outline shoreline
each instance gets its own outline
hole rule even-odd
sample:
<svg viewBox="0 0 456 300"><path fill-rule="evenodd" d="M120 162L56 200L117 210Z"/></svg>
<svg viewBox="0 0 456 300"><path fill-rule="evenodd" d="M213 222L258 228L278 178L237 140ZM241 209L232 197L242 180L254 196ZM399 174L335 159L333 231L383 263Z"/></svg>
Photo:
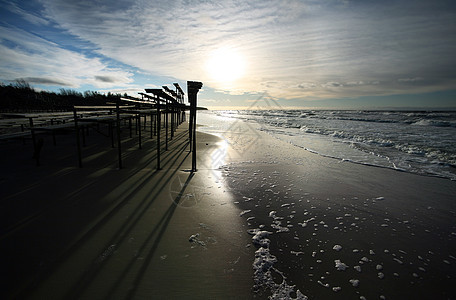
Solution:
<svg viewBox="0 0 456 300"><path fill-rule="evenodd" d="M394 169L402 169L415 174L434 175L455 180L455 158L453 149L455 128L454 127L455 114L423 113L413 113L389 112L385 114L368 112L319 111L293 111L285 110L261 112L257 111L243 112L216 112L223 122L227 118L245 120L251 127L270 134L274 137L325 156L347 160L368 165L384 166Z"/></svg>

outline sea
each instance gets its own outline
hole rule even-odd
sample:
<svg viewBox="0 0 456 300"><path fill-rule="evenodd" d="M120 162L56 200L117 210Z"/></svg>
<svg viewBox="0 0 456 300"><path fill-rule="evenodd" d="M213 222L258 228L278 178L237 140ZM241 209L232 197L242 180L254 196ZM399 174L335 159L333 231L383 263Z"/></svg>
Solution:
<svg viewBox="0 0 456 300"><path fill-rule="evenodd" d="M433 176L456 180L456 111L395 111L339 110L225 110L208 112L204 114L214 114L220 117L243 120L258 129L268 133L272 136L320 155L360 164L370 165L428 176Z"/></svg>

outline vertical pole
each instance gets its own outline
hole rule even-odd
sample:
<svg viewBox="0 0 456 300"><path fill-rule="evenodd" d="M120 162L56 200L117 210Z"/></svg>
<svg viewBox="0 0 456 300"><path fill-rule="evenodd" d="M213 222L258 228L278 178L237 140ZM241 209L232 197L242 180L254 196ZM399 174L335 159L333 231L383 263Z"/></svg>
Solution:
<svg viewBox="0 0 456 300"><path fill-rule="evenodd" d="M82 168L82 158L80 140L79 134L78 119L76 109L75 107L73 112L74 114L74 121L76 136L77 151L78 155L78 159L79 167Z"/></svg>
<svg viewBox="0 0 456 300"><path fill-rule="evenodd" d="M153 139L153 112L151 109L150 118L150 139Z"/></svg>
<svg viewBox="0 0 456 300"><path fill-rule="evenodd" d="M193 141L192 162L192 171L195 172L197 171L196 166L196 93L195 96L192 106L193 116Z"/></svg>
<svg viewBox="0 0 456 300"><path fill-rule="evenodd" d="M154 115L154 130L153 128L154 132L155 137L157 134L157 115Z"/></svg>
<svg viewBox="0 0 456 300"><path fill-rule="evenodd" d="M192 172L197 172L196 163L196 120L197 98L197 94L199 90L200 90L202 86L202 82L187 81L188 94L188 98L190 102L190 135L192 154Z"/></svg>
<svg viewBox="0 0 456 300"><path fill-rule="evenodd" d="M174 103L172 103L171 108L171 140L174 136L174 127L175 129L174 122L175 118L174 117Z"/></svg>
<svg viewBox="0 0 456 300"><path fill-rule="evenodd" d="M176 130L177 128L181 123L180 120L180 108L178 103L175 105L177 105L176 110Z"/></svg>
<svg viewBox="0 0 456 300"><path fill-rule="evenodd" d="M157 117L156 115L157 121L156 119L157 127L157 170L159 170L161 169L160 162L160 138L161 122L160 104L160 100L157 98L156 106L157 110Z"/></svg>
<svg viewBox="0 0 456 300"><path fill-rule="evenodd" d="M141 116L139 112L138 113L137 117L138 127L138 131L139 145L139 149L142 149L141 132Z"/></svg>
<svg viewBox="0 0 456 300"><path fill-rule="evenodd" d="M168 151L168 119L169 113L168 100L164 100L166 101L165 107L165 151Z"/></svg>
<svg viewBox="0 0 456 300"><path fill-rule="evenodd" d="M116 109L117 125L116 123L117 129L117 135L118 153L118 159L119 169L122 169L122 160L121 149L121 145L120 126L120 110L119 105L120 99L117 99L116 104Z"/></svg>
<svg viewBox="0 0 456 300"><path fill-rule="evenodd" d="M135 133L137 136L138 132L138 119L136 114L134 119L135 121Z"/></svg>
<svg viewBox="0 0 456 300"><path fill-rule="evenodd" d="M189 146L190 150L188 151L192 152L193 135L193 124L191 116L192 116L192 111L190 106L190 112L189 129ZM190 95L188 96L189 98L190 105L191 107L191 102Z"/></svg>

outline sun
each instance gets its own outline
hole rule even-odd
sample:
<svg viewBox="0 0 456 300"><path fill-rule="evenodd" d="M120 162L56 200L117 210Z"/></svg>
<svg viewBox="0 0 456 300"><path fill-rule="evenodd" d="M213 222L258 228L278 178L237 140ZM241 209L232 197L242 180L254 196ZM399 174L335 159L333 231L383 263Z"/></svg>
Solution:
<svg viewBox="0 0 456 300"><path fill-rule="evenodd" d="M244 58L240 52L235 49L227 47L223 47L225 48L220 48L214 51L210 54L206 63L206 70L211 79L217 82L222 83L227 83L235 81L239 79L244 75L245 69L245 62Z"/></svg>

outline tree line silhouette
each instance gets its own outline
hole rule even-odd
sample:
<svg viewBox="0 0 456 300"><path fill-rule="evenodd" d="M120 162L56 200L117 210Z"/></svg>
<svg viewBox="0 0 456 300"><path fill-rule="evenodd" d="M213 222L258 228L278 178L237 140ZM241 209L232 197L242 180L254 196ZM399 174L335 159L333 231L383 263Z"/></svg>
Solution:
<svg viewBox="0 0 456 300"><path fill-rule="evenodd" d="M58 93L46 91L36 91L29 83L24 80L17 80L14 84L6 85L0 83L0 112L31 112L44 111L48 112L71 111L75 105L104 105L115 101L122 95L112 93L102 94L96 91L86 91L82 93L74 90L61 88Z"/></svg>

